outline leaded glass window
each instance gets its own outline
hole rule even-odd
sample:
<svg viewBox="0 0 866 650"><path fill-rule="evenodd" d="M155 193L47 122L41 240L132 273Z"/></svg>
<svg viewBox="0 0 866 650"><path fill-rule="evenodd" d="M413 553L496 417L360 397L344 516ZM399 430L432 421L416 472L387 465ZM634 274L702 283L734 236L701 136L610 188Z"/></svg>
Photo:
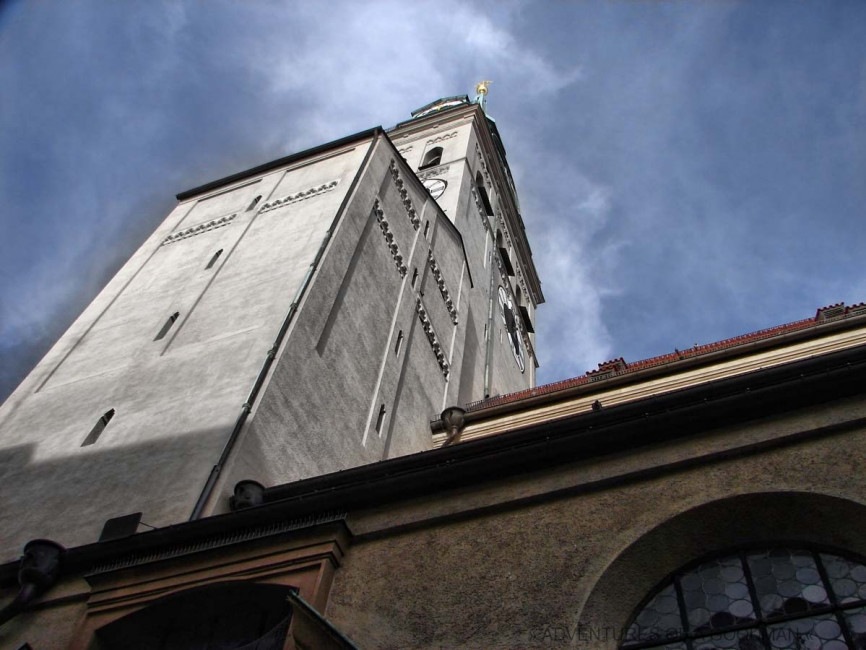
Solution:
<svg viewBox="0 0 866 650"><path fill-rule="evenodd" d="M771 548L734 553L709 560L680 571L647 599L628 626L621 646L622 650L653 648L661 650L866 650L866 566L861 561L809 549Z"/></svg>

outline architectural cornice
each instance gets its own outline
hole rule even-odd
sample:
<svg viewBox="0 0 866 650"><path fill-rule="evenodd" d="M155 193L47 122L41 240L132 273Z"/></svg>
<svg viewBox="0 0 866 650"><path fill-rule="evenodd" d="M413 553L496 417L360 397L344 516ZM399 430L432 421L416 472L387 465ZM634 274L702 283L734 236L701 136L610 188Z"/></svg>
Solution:
<svg viewBox="0 0 866 650"><path fill-rule="evenodd" d="M382 126L377 126L349 136L265 163L185 191L176 195L177 201L183 201L204 193L211 191L278 168L346 145L357 141L368 140L383 132Z"/></svg>

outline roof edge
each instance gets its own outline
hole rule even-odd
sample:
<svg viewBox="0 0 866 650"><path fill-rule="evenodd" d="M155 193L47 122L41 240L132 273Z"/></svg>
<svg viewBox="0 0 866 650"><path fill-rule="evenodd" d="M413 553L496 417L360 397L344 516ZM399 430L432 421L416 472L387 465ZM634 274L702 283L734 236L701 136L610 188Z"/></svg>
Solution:
<svg viewBox="0 0 866 650"><path fill-rule="evenodd" d="M378 133L384 132L383 126L376 126L369 129L308 149L292 154L207 183L179 193L176 197L178 201L183 201L202 193L210 191L244 179L285 165L352 142L373 137Z"/></svg>

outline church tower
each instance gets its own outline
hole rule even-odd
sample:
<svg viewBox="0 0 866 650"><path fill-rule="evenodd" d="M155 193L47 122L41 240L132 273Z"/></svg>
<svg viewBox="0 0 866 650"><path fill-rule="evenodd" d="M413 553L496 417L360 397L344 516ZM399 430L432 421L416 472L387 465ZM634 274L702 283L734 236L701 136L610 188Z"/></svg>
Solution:
<svg viewBox="0 0 866 650"><path fill-rule="evenodd" d="M444 408L535 386L535 308L544 300L523 226L517 196L497 127L482 108L486 86L473 103L464 95L434 101L388 132L378 127L179 193L178 204L0 408L0 468L9 487L0 515L3 553L13 559L27 540L46 536L68 546L96 542L105 520L141 512L141 521L157 528L226 511L236 482L249 478L267 487L432 448L430 423Z"/></svg>

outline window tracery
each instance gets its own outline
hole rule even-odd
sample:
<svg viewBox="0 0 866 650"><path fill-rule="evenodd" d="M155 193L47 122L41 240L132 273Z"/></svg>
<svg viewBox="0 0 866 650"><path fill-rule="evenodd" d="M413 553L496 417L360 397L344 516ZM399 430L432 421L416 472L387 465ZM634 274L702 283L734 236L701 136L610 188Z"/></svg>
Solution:
<svg viewBox="0 0 866 650"><path fill-rule="evenodd" d="M681 570L651 595L634 617L625 633L620 649L662 648L666 650L702 650L729 648L738 650L787 649L839 650L866 648L866 563L833 553L801 548L770 548L726 554Z"/></svg>

